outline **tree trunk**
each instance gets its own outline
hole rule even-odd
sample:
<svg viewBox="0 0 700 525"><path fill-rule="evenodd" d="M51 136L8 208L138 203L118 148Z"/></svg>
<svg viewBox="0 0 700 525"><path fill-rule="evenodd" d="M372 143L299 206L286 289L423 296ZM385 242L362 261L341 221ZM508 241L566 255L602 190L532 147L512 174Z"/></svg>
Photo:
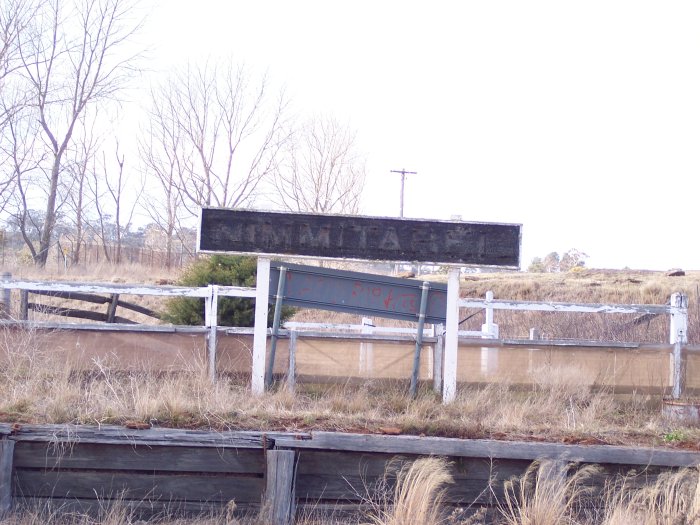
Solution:
<svg viewBox="0 0 700 525"><path fill-rule="evenodd" d="M60 163L61 158L58 154L54 157L54 161L51 172L51 178L49 191L47 199L47 204L45 218L41 234L39 250L35 258L36 264L42 268L46 265L48 254L51 244L51 240L55 224L56 216L55 210L58 184Z"/></svg>

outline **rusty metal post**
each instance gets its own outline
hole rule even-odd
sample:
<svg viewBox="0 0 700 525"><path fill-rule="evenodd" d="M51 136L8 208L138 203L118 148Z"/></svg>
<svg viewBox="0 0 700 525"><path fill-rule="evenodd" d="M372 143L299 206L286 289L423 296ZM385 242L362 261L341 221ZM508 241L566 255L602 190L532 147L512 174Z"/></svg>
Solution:
<svg viewBox="0 0 700 525"><path fill-rule="evenodd" d="M270 357L267 366L265 378L265 385L268 389L272 384L272 382L278 337L281 314L283 303L287 268L283 266L280 269L280 273L278 283L277 293L275 297L275 306L271 339Z"/></svg>
<svg viewBox="0 0 700 525"><path fill-rule="evenodd" d="M423 341L423 333L425 322L425 318L427 306L427 301L430 285L428 282L423 282L421 290L421 297L420 308L418 316L418 322L416 342L414 354L413 370L411 380L409 393L411 397L415 397L417 393L417 387L420 364L420 357Z"/></svg>

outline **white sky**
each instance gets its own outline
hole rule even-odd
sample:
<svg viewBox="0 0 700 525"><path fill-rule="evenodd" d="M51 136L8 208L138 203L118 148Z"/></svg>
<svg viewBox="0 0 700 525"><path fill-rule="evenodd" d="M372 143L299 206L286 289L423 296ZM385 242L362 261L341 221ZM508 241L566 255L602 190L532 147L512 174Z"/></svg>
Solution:
<svg viewBox="0 0 700 525"><path fill-rule="evenodd" d="M297 114L329 113L357 129L360 148L369 158L363 215L398 216L400 177L389 170L406 168L419 174L406 177L405 216L445 220L458 213L464 220L523 223L522 266L526 267L534 256L576 248L589 254L588 266L597 268L700 269L700 243L695 239L700 161L700 1L591 0L584 1L385 1L162 0L153 7L144 36L160 69L211 55L231 55L248 65L268 72L277 85L284 85Z"/></svg>

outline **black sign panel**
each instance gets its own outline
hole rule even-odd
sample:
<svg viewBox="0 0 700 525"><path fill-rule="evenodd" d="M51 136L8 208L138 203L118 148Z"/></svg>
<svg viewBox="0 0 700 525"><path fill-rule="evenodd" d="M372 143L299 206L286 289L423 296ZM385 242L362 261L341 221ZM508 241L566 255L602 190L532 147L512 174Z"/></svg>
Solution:
<svg viewBox="0 0 700 525"><path fill-rule="evenodd" d="M519 267L521 225L456 221L432 221L374 217L291 213L213 208L202 208L198 250L202 251L301 256L362 260L419 262L444 264Z"/></svg>
<svg viewBox="0 0 700 525"><path fill-rule="evenodd" d="M301 265L272 262L270 274L270 296L273 302L277 292L281 265L287 269L283 299L285 305L328 310L364 315L412 321L418 321L422 290L422 282L418 280L400 278ZM437 324L445 323L447 286L443 283L431 283L428 294L426 313L426 322Z"/></svg>

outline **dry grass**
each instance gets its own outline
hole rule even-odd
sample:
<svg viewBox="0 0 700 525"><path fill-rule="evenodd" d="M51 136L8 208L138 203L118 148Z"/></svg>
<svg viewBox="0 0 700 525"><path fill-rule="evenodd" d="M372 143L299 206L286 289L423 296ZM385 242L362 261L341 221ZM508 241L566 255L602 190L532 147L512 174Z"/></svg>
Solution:
<svg viewBox="0 0 700 525"><path fill-rule="evenodd" d="M418 459L411 463L402 466L396 476L395 486L392 498L384 498L380 504L376 505L370 518L373 525L438 525L446 522L447 518L443 508L445 485L453 482L448 463L442 458L431 457Z"/></svg>
<svg viewBox="0 0 700 525"><path fill-rule="evenodd" d="M685 469L678 472L661 474L654 484L635 490L627 490L624 479L608 491L608 500L603 525L692 525L700 522L700 482L697 469Z"/></svg>
<svg viewBox="0 0 700 525"><path fill-rule="evenodd" d="M93 511L78 511L70 509L69 504L54 506L37 502L30 502L0 522L5 525L142 525L148 524L177 525L266 525L266 521L257 515L239 517L235 516L236 505L232 502L221 510L216 510L194 517L188 517L178 516L179 512L167 510L151 515L142 514L138 507L131 504L127 501L117 499L106 501L98 501L98 508ZM143 502L146 509L149 507L148 502Z"/></svg>
<svg viewBox="0 0 700 525"><path fill-rule="evenodd" d="M396 427L406 434L507 439L528 439L533 435L546 439L571 442L595 442L662 445L664 434L682 427L668 425L660 416L658 400L634 394L623 397L604 391L592 391L577 368L550 368L534 371L532 390L518 391L496 382L484 387L466 387L461 389L454 403L445 406L431 390L422 389L416 399L408 398L405 384L367 383L360 385L302 385L294 395L282 387L260 396L251 396L247 382L225 377L213 384L208 380L206 361L183 360L178 372L167 373L143 370L124 370L114 365L108 358L94 359L79 372L74 371L62 356L47 350L41 338L51 338L51 334L3 329L0 333L0 420L41 423L120 424L127 420L149 421L156 425L189 428L244 429L303 431L315 429L380 433L384 427ZM683 443L688 444L700 437L700 429L682 428Z"/></svg>
<svg viewBox="0 0 700 525"><path fill-rule="evenodd" d="M570 476L566 474L566 466L553 462L548 461L540 463L534 462L521 478L505 482L505 500L499 509L505 525L573 525L578 523L578 502L586 495L587 491L582 482L588 478L595 468L590 466L579 469Z"/></svg>

